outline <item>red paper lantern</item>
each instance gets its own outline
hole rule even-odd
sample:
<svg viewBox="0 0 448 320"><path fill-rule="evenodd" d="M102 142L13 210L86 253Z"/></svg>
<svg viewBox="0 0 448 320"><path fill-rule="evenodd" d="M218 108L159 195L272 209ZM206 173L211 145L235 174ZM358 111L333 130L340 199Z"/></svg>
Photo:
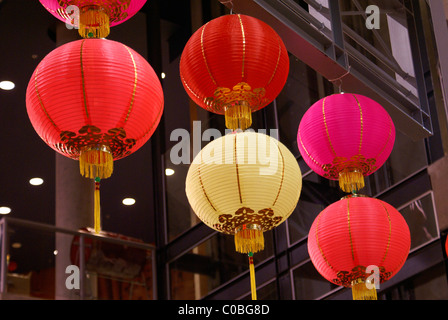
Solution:
<svg viewBox="0 0 448 320"><path fill-rule="evenodd" d="M208 111L219 114L225 114L227 127L233 129L240 128L244 130L251 125L251 113L264 107L273 101L285 85L289 70L289 56L283 42L276 32L267 24L253 17L237 14L222 16L210 21L195 32L188 41L181 56L180 65L180 75L184 88L192 100L198 105Z"/></svg>
<svg viewBox="0 0 448 320"><path fill-rule="evenodd" d="M127 156L139 149L151 136L158 125L162 115L164 99L161 84L153 69L145 59L132 49L118 42L104 39L84 39L68 43L57 48L48 54L38 65L31 78L26 91L26 105L29 118L38 135L52 148L65 156L79 161L81 174L86 177L94 178L99 189L99 180L111 176L113 169L113 161Z"/></svg>
<svg viewBox="0 0 448 320"><path fill-rule="evenodd" d="M308 249L311 260L318 272L327 280L337 285L352 288L354 299L376 299L376 293L375 286L391 278L401 269L407 258L410 248L410 232L407 224L401 214L392 206L382 200L366 197L359 196L355 197L346 197L330 205L319 214L311 226L308 237ZM376 273L378 283L369 282ZM367 288L369 283L374 288Z"/></svg>
<svg viewBox="0 0 448 320"><path fill-rule="evenodd" d="M358 94L344 93L338 93L322 98L311 106L303 116L300 123L297 136L298 148L304 160L314 172L326 178L339 181L340 188L346 192L357 191L364 187L364 178L379 169L385 162L392 151L395 139L395 129L392 119L384 108L374 100Z"/></svg>

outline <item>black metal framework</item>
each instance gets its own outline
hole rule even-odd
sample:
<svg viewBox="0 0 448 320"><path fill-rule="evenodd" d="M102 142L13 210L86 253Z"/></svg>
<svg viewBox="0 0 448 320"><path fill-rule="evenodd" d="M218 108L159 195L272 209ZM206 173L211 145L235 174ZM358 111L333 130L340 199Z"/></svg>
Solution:
<svg viewBox="0 0 448 320"><path fill-rule="evenodd" d="M278 30L288 41L300 39L299 47L305 43L308 47L303 54L298 52L298 48L289 42L289 51L300 58L305 54L325 54L337 64L329 71L324 69L326 65L316 67L310 56L303 61L328 78L345 73L350 65L351 80L347 79L346 85L355 91L358 86L378 97L388 97L384 101L400 120L402 128L414 138L425 139L428 165L443 155L443 148L437 123L437 114L433 97L432 75L429 67L418 0L406 0L402 2L412 14L407 15L407 20L413 53L419 99L418 104L397 93L397 89L382 81L376 70L358 60L349 49L345 47L342 24L340 18L340 8L337 1L330 0L329 14L332 24L332 38L326 37L317 29L310 24L305 25L297 22L298 17L306 15L306 11L294 1L290 0L275 1L271 0L255 0L249 5L240 1L233 1L233 11L254 15L268 21L275 21ZM167 229L167 215L164 178L164 143L166 139L162 121L153 138L154 183L156 183L155 226L157 237L157 259L158 299L170 299L170 285L169 264L199 244L214 236L217 233L201 223L194 226L173 240L168 242ZM296 243L290 244L287 221L272 231L274 242L274 255L256 265L258 290L262 290L263 286L275 286L277 299L284 300L295 299L294 288L293 270L309 260L306 244L306 237ZM437 264L446 261L446 257L440 249L443 236L412 253L399 275L389 281L383 288L387 289ZM424 168L376 196L381 199L397 207L430 191L432 187L426 168ZM250 295L248 284L249 280L249 272L243 272L240 276L209 292L203 299L247 299ZM267 129L279 129L276 102L260 111L263 125ZM351 293L346 290L334 290L325 299L351 299ZM282 21L283 25L278 25L278 20ZM304 1L310 4L314 1Z"/></svg>

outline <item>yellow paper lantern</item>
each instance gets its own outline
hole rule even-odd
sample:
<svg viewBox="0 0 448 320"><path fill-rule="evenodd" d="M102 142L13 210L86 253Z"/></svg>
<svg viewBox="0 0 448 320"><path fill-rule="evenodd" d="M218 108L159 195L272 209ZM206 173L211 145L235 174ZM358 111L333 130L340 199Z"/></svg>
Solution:
<svg viewBox="0 0 448 320"><path fill-rule="evenodd" d="M302 180L301 172L296 159L290 151L279 141L267 135L250 131L235 131L211 142L203 148L195 158L189 169L186 180L186 195L193 210L200 220L210 227L225 234L235 235L236 251L243 253L253 253L264 249L264 241L263 232L273 229L286 220L294 210L298 202L301 190Z"/></svg>
<svg viewBox="0 0 448 320"><path fill-rule="evenodd" d="M211 142L202 149L191 164L186 179L186 195L193 210L199 218L208 226L225 234L234 235L236 251L248 254L252 297L256 301L255 269L253 259L253 253L264 249L264 238L263 233L276 227L287 219L294 210L298 202L302 185L302 175L296 159L293 155L282 143L267 135L250 131L235 131Z"/></svg>

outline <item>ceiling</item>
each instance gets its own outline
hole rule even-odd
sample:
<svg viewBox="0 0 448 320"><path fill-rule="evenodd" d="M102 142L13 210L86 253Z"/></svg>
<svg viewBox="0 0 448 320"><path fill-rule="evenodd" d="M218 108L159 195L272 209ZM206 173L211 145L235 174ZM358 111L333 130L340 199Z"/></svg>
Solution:
<svg viewBox="0 0 448 320"><path fill-rule="evenodd" d="M31 76L40 61L50 52L56 48L55 35L56 25L62 23L45 10L38 0L0 0L0 81L9 80L15 82L15 88L10 91L0 90L0 207L5 206L12 208L8 217L55 225L55 183L57 178L55 166L56 153L41 140L34 130L27 116L25 101L26 89ZM101 192L102 224L103 230L137 238L150 243L155 241L154 228L154 211L152 169L151 161L152 153L151 140L135 153L114 163L114 174L108 179L102 181ZM161 35L147 38L162 39L169 38L172 43L168 60L179 55L191 31L189 1L176 2L177 10L172 10L172 2L152 0L147 2L138 14L127 22L112 28L108 39L116 40L126 44L144 56L154 57L147 48L161 48L159 43L152 45L146 42L147 29L136 29L146 22L146 12L156 5L160 16ZM54 240L36 241L36 236L17 228L11 235L10 243L22 243L21 249L11 249L11 259L17 262L19 272L25 272L29 267L34 253L38 252L43 265L52 260ZM134 206L124 206L121 202L124 197L132 197L137 200ZM41 177L45 182L39 186L32 186L28 181L34 177ZM164 113L173 112L173 104L165 103ZM179 96L186 93L178 91Z"/></svg>

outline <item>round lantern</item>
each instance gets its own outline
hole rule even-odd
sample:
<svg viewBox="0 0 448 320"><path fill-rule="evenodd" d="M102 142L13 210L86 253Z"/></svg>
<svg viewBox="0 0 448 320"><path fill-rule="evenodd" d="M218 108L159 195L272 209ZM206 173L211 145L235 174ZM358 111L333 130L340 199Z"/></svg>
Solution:
<svg viewBox="0 0 448 320"><path fill-rule="evenodd" d="M137 13L143 6L147 0L39 0L44 7L48 11L54 16L67 24L78 28L79 34L84 38L103 38L108 36L110 31L110 27L117 25L127 20Z"/></svg>
<svg viewBox="0 0 448 320"><path fill-rule="evenodd" d="M254 132L241 132L237 131L214 140L205 146L195 158L190 166L186 179L186 195L193 210L200 219L208 226L225 234L235 235L236 251L244 253L261 251L264 247L263 232L270 230L282 223L293 211L297 204L301 189L301 173L297 161L290 151L280 142L270 136Z"/></svg>
<svg viewBox="0 0 448 320"><path fill-rule="evenodd" d="M29 118L34 128L43 141L56 151L75 160L79 160L80 172L83 176L95 179L98 196L99 180L110 177L113 171L113 161L127 156L139 149L151 136L158 125L162 115L164 99L161 84L153 69L143 57L130 48L118 42L104 39L82 39L65 44L52 51L39 63L29 82L26 93L26 105Z"/></svg>
<svg viewBox="0 0 448 320"><path fill-rule="evenodd" d="M253 253L264 249L264 238L263 233L276 227L288 218L295 208L300 195L302 182L301 171L295 158L289 150L281 143L275 139L266 135L250 131L242 132L238 130L210 142L202 149L191 164L186 177L186 195L191 206L196 215L209 227L225 234L234 235L236 252L248 253L251 278L252 298L256 300L253 258Z"/></svg>
<svg viewBox="0 0 448 320"><path fill-rule="evenodd" d="M225 115L227 128L234 130L238 128L244 130L250 126L252 122L251 113L264 107L273 101L285 85L289 70L289 56L284 44L276 32L267 24L253 17L237 14L222 16L212 20L197 30L188 41L181 56L180 65L180 77L186 92L195 103L206 110L215 113Z"/></svg>
<svg viewBox="0 0 448 320"><path fill-rule="evenodd" d="M311 260L318 272L327 280L337 285L352 288L354 300L376 300L376 288L383 282L391 278L401 269L407 258L410 248L410 233L407 223L399 212L392 206L382 200L361 196L348 196L330 205L319 214L311 226L308 237L308 249Z"/></svg>
<svg viewBox="0 0 448 320"><path fill-rule="evenodd" d="M339 181L340 188L346 192L357 191L364 187L364 178L379 169L385 162L392 151L395 139L395 129L392 119L383 107L375 101L363 95L347 93L339 93L322 98L311 106L304 115L299 125L297 139L299 150L304 160L314 172L326 178Z"/></svg>

